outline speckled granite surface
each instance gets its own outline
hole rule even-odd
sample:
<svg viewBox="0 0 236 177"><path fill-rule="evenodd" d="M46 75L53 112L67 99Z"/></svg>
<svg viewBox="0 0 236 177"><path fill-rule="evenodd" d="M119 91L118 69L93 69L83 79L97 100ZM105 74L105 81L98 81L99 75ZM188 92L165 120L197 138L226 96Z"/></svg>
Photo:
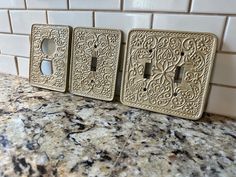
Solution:
<svg viewBox="0 0 236 177"><path fill-rule="evenodd" d="M236 122L230 119L213 115L205 115L200 121L190 121L127 107L116 101L112 103L84 98L76 96L30 87L27 80L12 76L0 75L0 176L10 177L21 176L50 176L81 177L85 176L94 177L110 176L135 177L165 177L174 176L178 177L219 176L236 177Z"/></svg>

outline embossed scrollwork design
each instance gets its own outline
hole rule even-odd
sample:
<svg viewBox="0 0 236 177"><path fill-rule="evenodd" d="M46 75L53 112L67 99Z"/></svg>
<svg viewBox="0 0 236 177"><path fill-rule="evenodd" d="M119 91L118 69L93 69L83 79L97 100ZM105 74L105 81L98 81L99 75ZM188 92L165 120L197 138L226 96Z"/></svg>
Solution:
<svg viewBox="0 0 236 177"><path fill-rule="evenodd" d="M129 47L126 58L125 74L123 78L122 102L129 105L155 111L179 116L187 118L194 118L199 116L202 109L202 105L206 92L205 88L209 81L209 73L213 62L213 58L216 48L216 39L213 35L201 33L176 32L144 30L134 30L130 33L129 40ZM144 78L144 66L147 62L152 64L150 79ZM183 68L181 82L176 82L174 81L177 66Z"/></svg>
<svg viewBox="0 0 236 177"><path fill-rule="evenodd" d="M65 91L67 83L67 69L68 55L70 36L70 29L68 26L46 25L33 25L32 29L31 40L31 52L30 59L31 57L30 78L30 83L35 86L46 88L59 91ZM44 53L41 46L44 39L49 39L55 42L56 47L55 52L49 55ZM41 73L40 64L45 59L52 61L53 69L53 75L44 75Z"/></svg>
<svg viewBox="0 0 236 177"><path fill-rule="evenodd" d="M83 28L75 28L74 32L73 49L72 58L71 83L70 87L72 93L84 96L96 98L106 100L112 100L114 95L115 87L116 75L118 64L120 45L121 39L121 35L120 31L114 30L101 29ZM91 71L90 67L92 63L92 58L97 58L97 64L96 71ZM79 77L77 73L81 74Z"/></svg>

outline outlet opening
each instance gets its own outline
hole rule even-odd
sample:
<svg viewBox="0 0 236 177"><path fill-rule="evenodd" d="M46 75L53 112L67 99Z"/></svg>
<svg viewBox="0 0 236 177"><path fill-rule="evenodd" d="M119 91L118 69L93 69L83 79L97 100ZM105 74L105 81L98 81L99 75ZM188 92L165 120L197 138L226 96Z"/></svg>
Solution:
<svg viewBox="0 0 236 177"><path fill-rule="evenodd" d="M56 48L56 44L54 40L52 39L45 38L45 40L44 38L41 45L41 49L43 53L47 55L51 55L55 52Z"/></svg>
<svg viewBox="0 0 236 177"><path fill-rule="evenodd" d="M40 65L40 68L42 75L47 76L49 76L53 74L53 70L52 61L47 59L43 59Z"/></svg>

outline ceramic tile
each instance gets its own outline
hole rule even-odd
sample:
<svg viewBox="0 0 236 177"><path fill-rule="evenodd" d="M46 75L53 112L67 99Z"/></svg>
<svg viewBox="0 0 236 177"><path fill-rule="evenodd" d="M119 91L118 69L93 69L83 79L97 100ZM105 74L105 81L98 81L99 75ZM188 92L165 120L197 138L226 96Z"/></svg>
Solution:
<svg viewBox="0 0 236 177"><path fill-rule="evenodd" d="M118 10L120 9L120 0L71 0L69 1L70 5L70 9L101 9Z"/></svg>
<svg viewBox="0 0 236 177"><path fill-rule="evenodd" d="M29 37L28 35L23 35L5 34L0 34L0 50L2 54L14 55L18 56L22 56L29 57L30 44Z"/></svg>
<svg viewBox="0 0 236 177"><path fill-rule="evenodd" d="M17 57L17 61L18 65L19 75L20 77L29 78L29 58L19 57Z"/></svg>
<svg viewBox="0 0 236 177"><path fill-rule="evenodd" d="M0 10L0 32L11 32L9 20L8 11L6 10Z"/></svg>
<svg viewBox="0 0 236 177"><path fill-rule="evenodd" d="M178 12L188 12L189 0L147 0L143 1L137 0L124 0L124 10L132 10L151 11L159 11Z"/></svg>
<svg viewBox="0 0 236 177"><path fill-rule="evenodd" d="M48 20L49 24L67 25L74 27L80 26L83 27L92 27L93 23L93 21L92 12L85 12L79 11L81 12L75 11L48 11Z"/></svg>
<svg viewBox="0 0 236 177"><path fill-rule="evenodd" d="M10 12L10 16L11 18L13 31L14 33L29 34L31 33L31 28L32 24L45 24L46 22L46 13L45 11L31 10L24 11L20 10L11 10Z"/></svg>
<svg viewBox="0 0 236 177"><path fill-rule="evenodd" d="M113 177L135 176L142 177L155 177L159 176L168 177L174 177L220 176L233 176L236 174L234 161L228 159L228 157L234 156L235 140L234 136L231 136L236 129L236 125L235 121L217 116L207 116L199 121L195 122L178 119L174 119L168 116L160 115L153 113L146 114L142 116L141 119L136 122L133 133L127 141L124 149L119 158L111 175ZM223 123L223 131L222 128L221 123Z"/></svg>
<svg viewBox="0 0 236 177"><path fill-rule="evenodd" d="M235 71L236 65L236 55L219 53L216 58L213 71L211 83L219 84L236 87L236 69Z"/></svg>
<svg viewBox="0 0 236 177"><path fill-rule="evenodd" d="M9 9L7 8L11 9L9 8L20 9L24 9L25 7L24 0L0 0L0 8L4 8Z"/></svg>
<svg viewBox="0 0 236 177"><path fill-rule="evenodd" d="M205 13L209 13L226 14L236 14L236 10L235 12L236 6L236 1L234 0L193 0L192 3L191 13L192 12Z"/></svg>
<svg viewBox="0 0 236 177"><path fill-rule="evenodd" d="M125 42L127 37L128 32L133 28L150 28L151 24L151 14L143 13L123 13L103 12L95 12L95 27L109 28L118 29L122 30L124 33L123 38L123 42Z"/></svg>
<svg viewBox="0 0 236 177"><path fill-rule="evenodd" d="M67 9L67 0L49 0L51 1L47 0L26 0L27 8L30 9Z"/></svg>
<svg viewBox="0 0 236 177"><path fill-rule="evenodd" d="M203 32L207 32L214 33L218 38L218 43L220 43L223 31L226 18L222 16L214 16L194 15L176 15L168 14L170 15L164 14L155 14L154 17L153 24L153 28L159 29L172 30L186 31Z"/></svg>
<svg viewBox="0 0 236 177"><path fill-rule="evenodd" d="M227 24L225 33L223 43L222 50L225 51L229 51L236 52L236 32L235 34L236 28L236 17L230 17Z"/></svg>
<svg viewBox="0 0 236 177"><path fill-rule="evenodd" d="M236 111L235 107L236 103L236 90L235 88L231 88L219 86L212 85L210 93L208 103L206 110L207 112L212 113L228 116L230 116L236 118Z"/></svg>
<svg viewBox="0 0 236 177"><path fill-rule="evenodd" d="M8 74L17 75L16 64L15 65L15 60L14 56L0 55L0 73L4 73Z"/></svg>

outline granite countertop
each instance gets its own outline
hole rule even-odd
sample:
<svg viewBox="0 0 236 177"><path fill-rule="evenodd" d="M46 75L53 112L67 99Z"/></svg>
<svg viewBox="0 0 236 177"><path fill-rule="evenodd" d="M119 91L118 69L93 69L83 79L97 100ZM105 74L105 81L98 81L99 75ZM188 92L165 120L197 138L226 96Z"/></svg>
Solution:
<svg viewBox="0 0 236 177"><path fill-rule="evenodd" d="M190 121L137 109L125 106L117 101L107 102L80 97L67 93L65 94L31 87L27 80L7 75L0 75L0 176L8 177L23 176L36 177L40 176L77 177L87 176L92 177L114 176L129 177L167 177L171 176L180 177L192 177L207 176L214 177L223 176L236 177L236 122L229 118L206 114L198 121Z"/></svg>

